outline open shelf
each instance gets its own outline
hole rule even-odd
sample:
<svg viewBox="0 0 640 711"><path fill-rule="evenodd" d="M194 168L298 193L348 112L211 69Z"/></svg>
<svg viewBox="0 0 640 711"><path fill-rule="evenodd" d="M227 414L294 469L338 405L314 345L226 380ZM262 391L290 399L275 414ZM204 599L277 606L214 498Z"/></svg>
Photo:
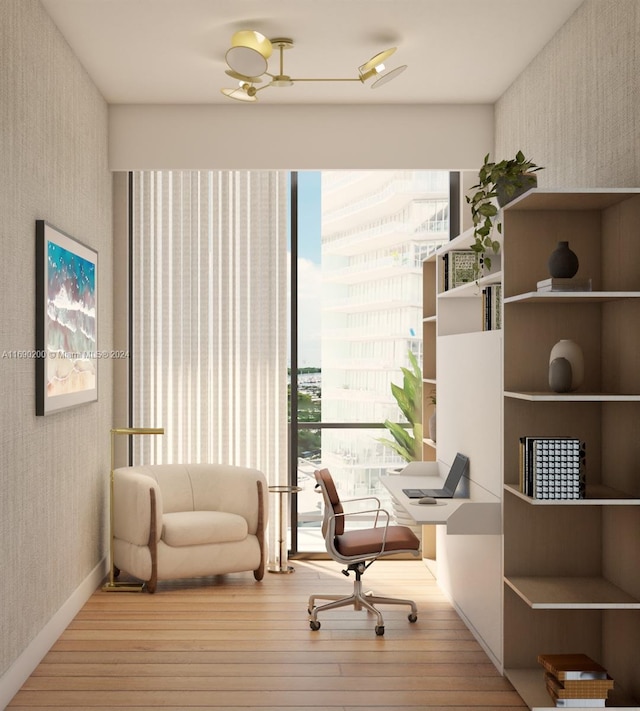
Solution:
<svg viewBox="0 0 640 711"><path fill-rule="evenodd" d="M498 271L482 277L476 280L439 293L437 298L467 298L480 297L482 288L489 285L501 283L502 277L502 271Z"/></svg>
<svg viewBox="0 0 640 711"><path fill-rule="evenodd" d="M638 189L618 188L582 188L578 191L570 188L540 188L531 190L509 203L508 211L564 211L605 210L638 195Z"/></svg>
<svg viewBox="0 0 640 711"><path fill-rule="evenodd" d="M593 392L589 393L576 392L564 393L547 392L505 391L504 396L508 398L518 399L533 402L640 402L640 394L602 393Z"/></svg>
<svg viewBox="0 0 640 711"><path fill-rule="evenodd" d="M569 610L586 609L602 610L607 609L640 609L640 601L602 577L566 577L540 576L534 577L513 576L504 578L506 583L531 609L565 609Z"/></svg>
<svg viewBox="0 0 640 711"><path fill-rule="evenodd" d="M519 669L504 669L505 675L528 706L534 711L555 711L556 707L546 689L543 668L540 666L535 668ZM639 708L634 701L627 696L616 683L613 690L609 692L606 708ZM581 711L575 707L573 711Z"/></svg>
<svg viewBox="0 0 640 711"><path fill-rule="evenodd" d="M529 292L504 298L504 304L517 303L582 303L589 302L594 303L611 301L621 299L629 299L640 298L640 292L634 291L615 291L565 292L556 291L552 292Z"/></svg>
<svg viewBox="0 0 640 711"><path fill-rule="evenodd" d="M604 485L594 484L587 484L586 491L586 498L582 499L536 499L521 492L516 485L510 484L504 484L505 490L532 505L551 506L556 506L560 505L567 506L628 505L640 505L640 499L634 498L612 488Z"/></svg>

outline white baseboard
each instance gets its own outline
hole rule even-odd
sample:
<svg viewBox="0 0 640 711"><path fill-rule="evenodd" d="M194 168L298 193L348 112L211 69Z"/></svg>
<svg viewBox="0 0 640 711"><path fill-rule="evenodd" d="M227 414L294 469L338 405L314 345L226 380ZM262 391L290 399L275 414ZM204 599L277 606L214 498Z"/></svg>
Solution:
<svg viewBox="0 0 640 711"><path fill-rule="evenodd" d="M107 559L103 558L54 615L7 671L0 677L0 709L4 709L20 689L79 611L104 579L108 571Z"/></svg>

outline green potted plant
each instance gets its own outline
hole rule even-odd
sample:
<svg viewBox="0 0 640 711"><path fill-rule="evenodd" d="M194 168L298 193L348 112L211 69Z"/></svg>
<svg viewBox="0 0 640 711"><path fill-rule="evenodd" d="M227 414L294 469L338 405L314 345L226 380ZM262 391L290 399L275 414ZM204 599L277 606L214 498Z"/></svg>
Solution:
<svg viewBox="0 0 640 711"><path fill-rule="evenodd" d="M394 440L382 438L378 439L381 443L395 451L407 462L422 460L423 427L422 422L422 373L415 356L410 350L408 356L412 369L402 367L403 379L403 387L391 382L391 391L402 413L410 426L385 420L384 425L389 431Z"/></svg>
<svg viewBox="0 0 640 711"><path fill-rule="evenodd" d="M470 206L474 228L474 244L470 247L478 256L478 272L481 265L491 270L491 258L486 254L489 250L497 254L500 248L498 240L493 238L493 227L501 235L502 225L498 218L499 209L519 195L537 185L537 177L535 173L543 168L525 157L522 151L518 151L515 158L492 162L487 154L480 170L478 183L470 188L473 193L465 197Z"/></svg>

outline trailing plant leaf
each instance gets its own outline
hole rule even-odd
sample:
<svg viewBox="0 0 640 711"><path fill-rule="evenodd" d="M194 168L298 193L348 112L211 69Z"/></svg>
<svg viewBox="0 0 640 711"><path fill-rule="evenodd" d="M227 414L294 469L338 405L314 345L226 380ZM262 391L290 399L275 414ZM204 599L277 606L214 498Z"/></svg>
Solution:
<svg viewBox="0 0 640 711"><path fill-rule="evenodd" d="M466 201L471 207L472 218L474 226L474 243L471 247L478 255L487 269L491 269L491 259L485 255L489 251L498 254L500 247L499 241L490 238L494 228L502 235L502 224L497 218L499 214L498 206L493 201L498 195L498 185L508 198L512 198L519 189L523 188L531 175L542 168L526 158L522 151L518 150L514 158L497 162L489 161L490 154L486 155L478 174L479 182L469 190L476 191L466 197Z"/></svg>

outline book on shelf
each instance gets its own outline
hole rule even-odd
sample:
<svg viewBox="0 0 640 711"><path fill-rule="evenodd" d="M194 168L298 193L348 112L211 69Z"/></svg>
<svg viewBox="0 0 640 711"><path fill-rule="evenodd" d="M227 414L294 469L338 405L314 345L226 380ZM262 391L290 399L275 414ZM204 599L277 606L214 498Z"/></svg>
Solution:
<svg viewBox="0 0 640 711"><path fill-rule="evenodd" d="M478 260L477 253L472 250L455 250L444 253L443 257L443 266L444 270L443 279L444 287L445 291L451 289L470 283L476 280L478 275Z"/></svg>
<svg viewBox="0 0 640 711"><path fill-rule="evenodd" d="M582 654L540 654L537 661L543 666L546 688L556 707L563 708L598 708L605 707L608 694L614 683L605 668L586 655Z"/></svg>
<svg viewBox="0 0 640 711"><path fill-rule="evenodd" d="M548 690L553 691L557 698L606 698L609 691L613 689L614 685L614 681L608 675L606 679L559 680L548 671L545 671L545 679Z"/></svg>
<svg viewBox="0 0 640 711"><path fill-rule="evenodd" d="M586 448L585 443L576 438L562 437L537 437L525 436L519 438L519 489L521 493L536 499L559 500L585 499L585 490Z"/></svg>
<svg viewBox="0 0 640 711"><path fill-rule="evenodd" d="M583 292L592 290L592 282L591 278L548 278L537 282L537 291L541 292L556 291L574 291Z"/></svg>
<svg viewBox="0 0 640 711"><path fill-rule="evenodd" d="M562 681L595 680L608 680L609 677L606 669L586 654L578 653L572 654L539 654L537 660L544 668L548 672L557 679Z"/></svg>
<svg viewBox="0 0 640 711"><path fill-rule="evenodd" d="M557 708L604 708L606 705L606 699L559 699L550 694Z"/></svg>
<svg viewBox="0 0 640 711"><path fill-rule="evenodd" d="M502 285L498 283L484 287L482 290L482 297L483 331L492 330L498 330L502 328Z"/></svg>

